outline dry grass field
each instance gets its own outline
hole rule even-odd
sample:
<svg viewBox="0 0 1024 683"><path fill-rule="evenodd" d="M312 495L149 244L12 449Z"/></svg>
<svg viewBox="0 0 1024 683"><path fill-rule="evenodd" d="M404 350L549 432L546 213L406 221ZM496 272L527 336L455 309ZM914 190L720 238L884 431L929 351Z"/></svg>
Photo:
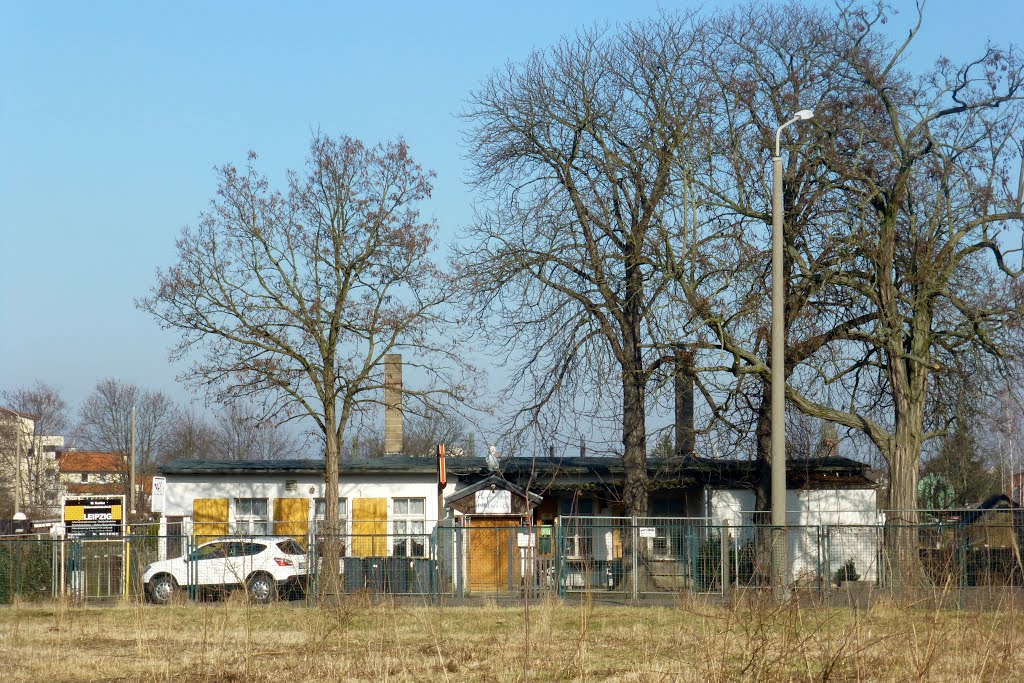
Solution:
<svg viewBox="0 0 1024 683"><path fill-rule="evenodd" d="M357 599L332 609L281 604L254 608L231 598L227 602L159 608L140 604L106 608L48 604L18 604L0 609L0 655L4 681L217 681L523 681L1013 681L1024 677L1024 624L1016 611L972 612L936 611L895 604L877 604L868 610L780 607L756 601L727 609L691 601L672 607L620 607L546 602L530 606L528 624L525 609L494 606L441 608L403 604L373 604Z"/></svg>

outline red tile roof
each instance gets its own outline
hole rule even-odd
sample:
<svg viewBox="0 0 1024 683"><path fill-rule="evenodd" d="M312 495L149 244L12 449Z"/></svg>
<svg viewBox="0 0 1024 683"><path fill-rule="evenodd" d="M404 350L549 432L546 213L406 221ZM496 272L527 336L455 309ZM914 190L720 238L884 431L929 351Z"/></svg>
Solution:
<svg viewBox="0 0 1024 683"><path fill-rule="evenodd" d="M67 493L73 495L119 495L125 492L124 487L119 483L108 483L104 484L94 483L71 483L73 484L66 484Z"/></svg>
<svg viewBox="0 0 1024 683"><path fill-rule="evenodd" d="M34 415L27 413L15 410L4 406L0 406L0 412L4 412L18 416L27 419L35 421L39 418Z"/></svg>
<svg viewBox="0 0 1024 683"><path fill-rule="evenodd" d="M64 485L69 494L78 495L118 495L124 493L125 489L123 484L119 482L105 483L79 483L68 483ZM138 483L142 488L142 494L148 496L152 494L152 475L139 478Z"/></svg>
<svg viewBox="0 0 1024 683"><path fill-rule="evenodd" d="M59 467L61 472L116 473L122 473L127 471L125 460L119 452L81 451L66 451L59 456Z"/></svg>

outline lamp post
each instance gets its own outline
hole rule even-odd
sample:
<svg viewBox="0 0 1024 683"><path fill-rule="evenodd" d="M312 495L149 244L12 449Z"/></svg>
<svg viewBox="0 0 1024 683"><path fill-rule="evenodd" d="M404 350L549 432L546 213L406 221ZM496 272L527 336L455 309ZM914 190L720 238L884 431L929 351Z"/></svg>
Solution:
<svg viewBox="0 0 1024 683"><path fill-rule="evenodd" d="M783 170L780 152L780 138L783 129L797 122L812 119L814 111L805 109L795 113L794 117L779 126L776 132L773 158L772 225L772 273L771 376L771 524L773 528L771 546L772 574L771 579L777 595L783 595L786 541L785 531L786 519L785 406L785 332L784 324L783 239L783 218L784 214L782 174Z"/></svg>

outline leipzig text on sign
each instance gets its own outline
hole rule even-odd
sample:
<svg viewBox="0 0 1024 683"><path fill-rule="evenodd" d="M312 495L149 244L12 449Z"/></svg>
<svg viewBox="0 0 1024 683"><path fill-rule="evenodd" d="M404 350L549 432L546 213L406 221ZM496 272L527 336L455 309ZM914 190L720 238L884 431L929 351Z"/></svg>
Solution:
<svg viewBox="0 0 1024 683"><path fill-rule="evenodd" d="M63 519L67 537L119 537L123 535L123 526L124 496L64 498Z"/></svg>

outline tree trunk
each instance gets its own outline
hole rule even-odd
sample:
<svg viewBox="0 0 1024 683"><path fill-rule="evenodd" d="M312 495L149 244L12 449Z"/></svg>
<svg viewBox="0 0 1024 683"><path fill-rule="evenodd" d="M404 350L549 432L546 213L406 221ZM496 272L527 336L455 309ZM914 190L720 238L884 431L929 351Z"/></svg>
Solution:
<svg viewBox="0 0 1024 683"><path fill-rule="evenodd" d="M320 530L320 552L319 591L321 599L328 603L336 601L341 592L339 579L340 573L341 530L339 524L338 498L339 494L339 464L340 444L336 427L336 410L333 404L325 405L325 503L325 518Z"/></svg>
<svg viewBox="0 0 1024 683"><path fill-rule="evenodd" d="M769 381L762 383L762 390L757 414L756 439L755 480L753 483L755 517L750 521L758 527L770 525L769 515L771 502L771 389ZM755 529L754 542L753 574L751 579L754 584L768 584L771 565L771 536L762 529Z"/></svg>
<svg viewBox="0 0 1024 683"><path fill-rule="evenodd" d="M919 586L928 582L920 557L917 500L921 446L920 434L923 427L923 408L914 401L898 401L896 433L885 453L889 468L889 510L886 521L886 539L887 567L891 584L896 588Z"/></svg>
<svg viewBox="0 0 1024 683"><path fill-rule="evenodd" d="M886 548L891 581L894 587L925 585L927 581L919 553L917 494L927 392L929 351L927 330L930 326L930 315L927 309L915 315L913 335L904 344L910 348L910 354L904 353L902 348L893 346L887 352L895 415L893 435L886 444L880 445L889 465L890 483L886 536Z"/></svg>
<svg viewBox="0 0 1024 683"><path fill-rule="evenodd" d="M641 372L637 369L623 373L623 446L624 481L623 500L626 514L633 517L646 517L649 509L647 464L646 458L645 397L645 383ZM638 572L636 581L639 591L651 590L651 585L645 541L640 540L635 548L633 544L634 533L623 533L624 576L627 587L633 581L632 558L636 553Z"/></svg>

